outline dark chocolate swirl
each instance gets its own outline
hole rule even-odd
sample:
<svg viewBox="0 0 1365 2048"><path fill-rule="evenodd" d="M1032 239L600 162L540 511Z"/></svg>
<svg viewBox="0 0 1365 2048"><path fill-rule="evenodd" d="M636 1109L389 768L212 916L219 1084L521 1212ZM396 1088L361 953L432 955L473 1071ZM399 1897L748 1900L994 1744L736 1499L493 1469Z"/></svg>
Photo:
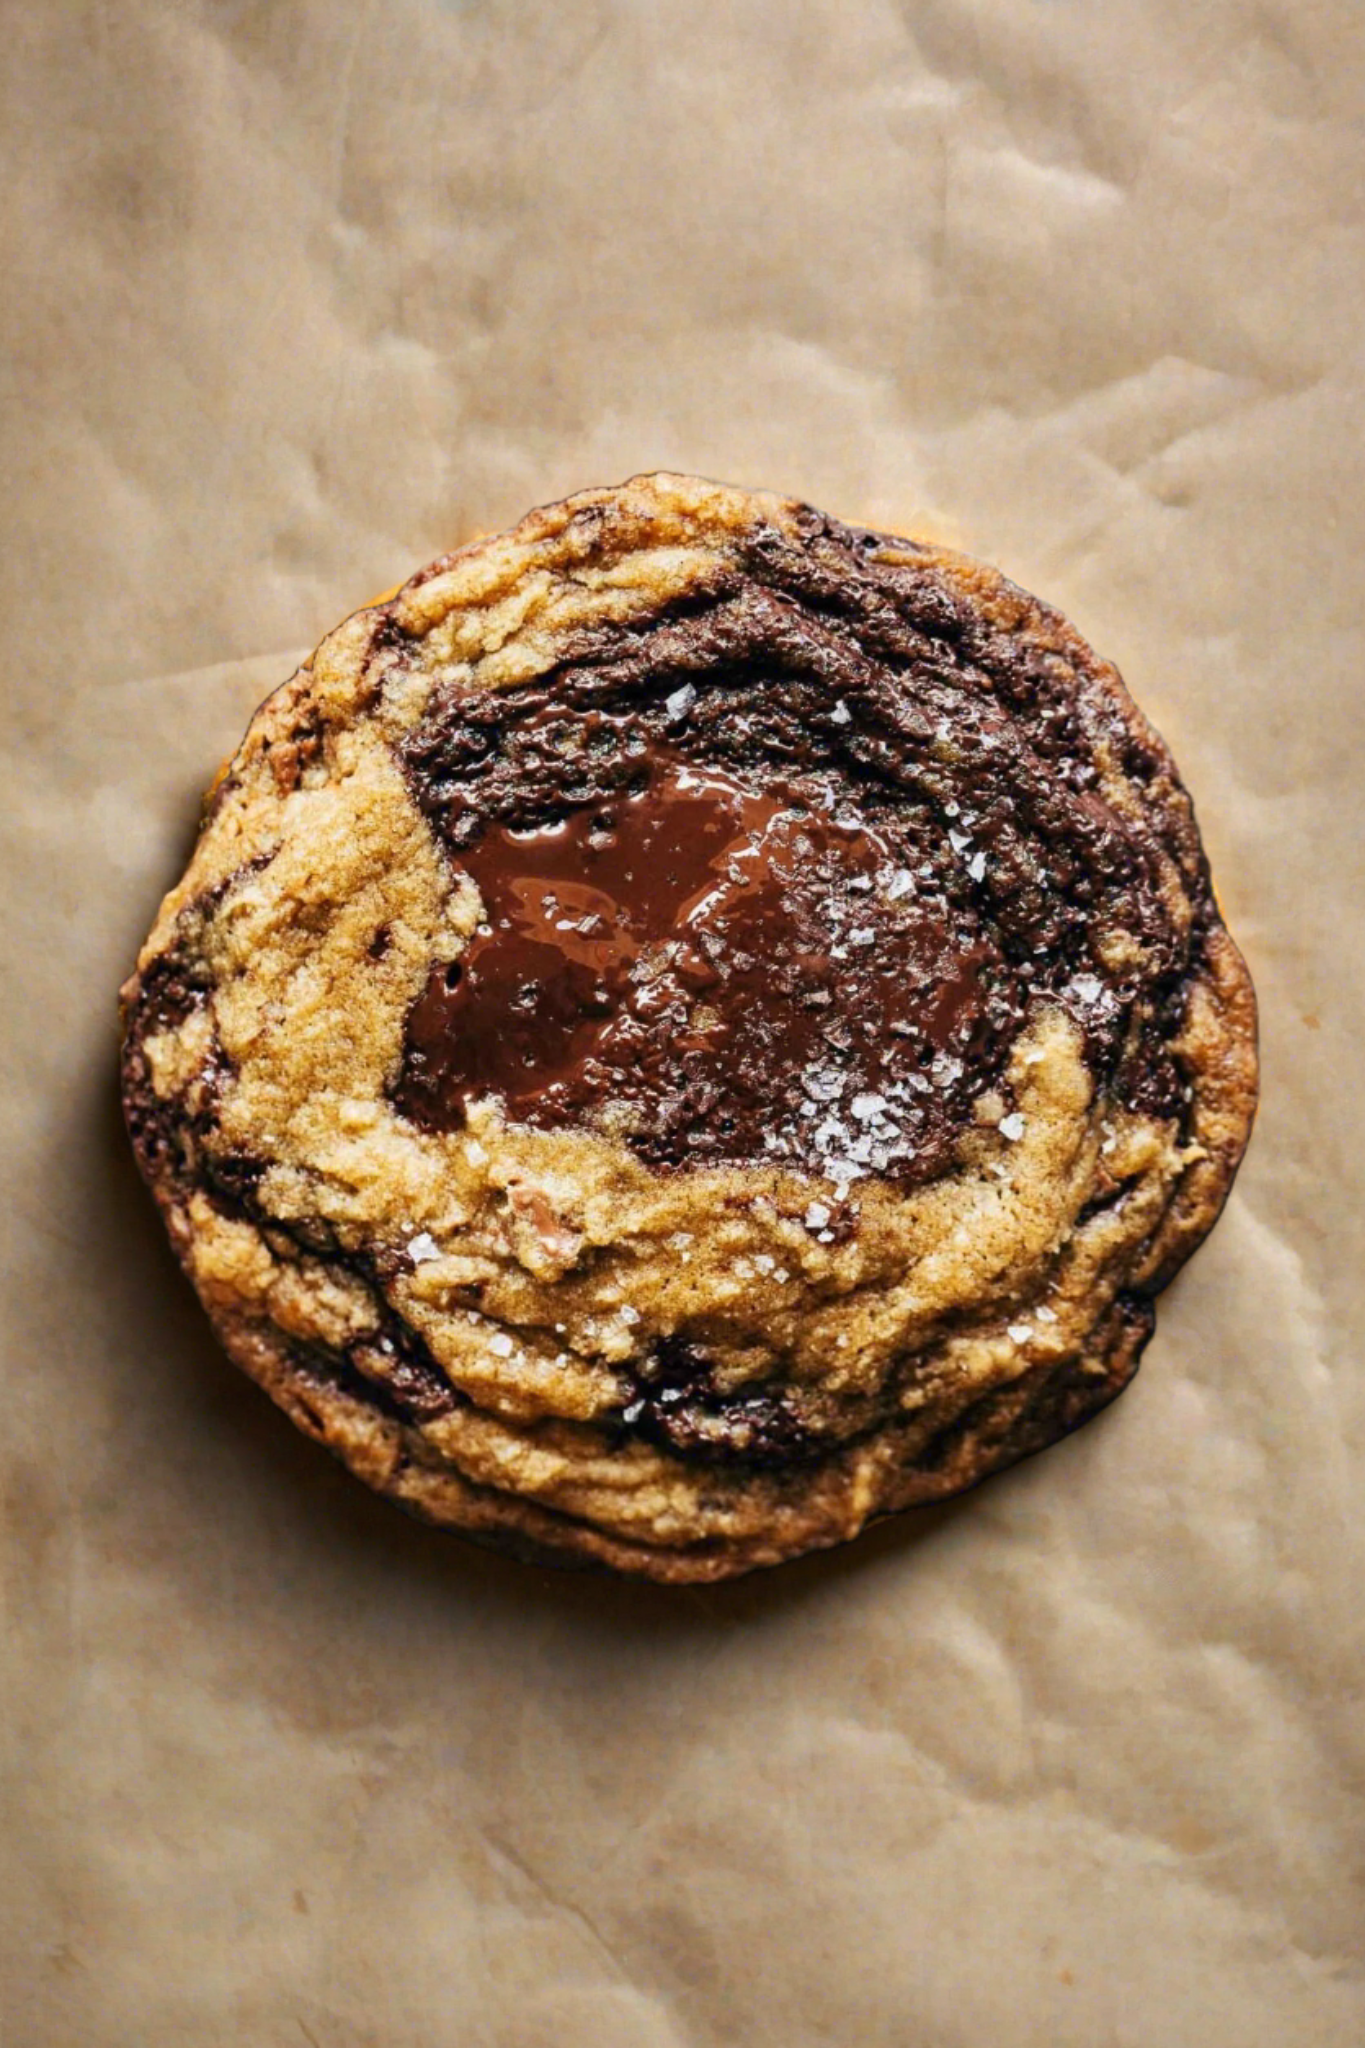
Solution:
<svg viewBox="0 0 1365 2048"><path fill-rule="evenodd" d="M478 1095L499 1096L511 1120L542 1128L599 1124L654 1167L768 1162L847 1178L873 1172L908 1186L941 1174L984 1092L999 1089L1014 1039L1039 1000L1064 1003L1084 1024L1094 1069L1159 1113L1178 1113L1182 1084L1168 1048L1181 1016L1170 1000L1199 940L1200 917L1180 928L1163 887L1164 848L1100 794L1097 756L1119 748L1130 776L1158 763L1057 657L1003 633L905 564L881 560L891 543L823 520L802 538L759 531L740 573L649 625L601 629L533 686L482 693L446 687L401 749L410 789L452 857L479 885L487 920L459 962L437 964L410 1016L395 1105L425 1129L457 1130ZM1201 856L1189 849L1198 910L1208 902Z"/></svg>

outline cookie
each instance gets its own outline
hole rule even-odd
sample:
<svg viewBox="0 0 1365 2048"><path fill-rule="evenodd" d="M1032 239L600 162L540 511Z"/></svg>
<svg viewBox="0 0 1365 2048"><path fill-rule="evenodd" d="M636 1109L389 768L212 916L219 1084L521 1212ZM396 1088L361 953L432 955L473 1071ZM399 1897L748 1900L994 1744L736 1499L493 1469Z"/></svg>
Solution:
<svg viewBox="0 0 1365 2048"><path fill-rule="evenodd" d="M935 546L848 527L802 504L669 475L578 495L426 567L389 600L354 614L262 708L210 798L199 843L124 988L123 1090L129 1132L178 1254L231 1357L365 1481L426 1517L525 1553L683 1582L714 1580L852 1537L873 1517L952 1494L1073 1429L1123 1389L1153 1328L1153 1298L1216 1220L1245 1145L1256 1099L1255 998L1218 912L1191 807L1166 746L1072 626L988 568Z"/></svg>

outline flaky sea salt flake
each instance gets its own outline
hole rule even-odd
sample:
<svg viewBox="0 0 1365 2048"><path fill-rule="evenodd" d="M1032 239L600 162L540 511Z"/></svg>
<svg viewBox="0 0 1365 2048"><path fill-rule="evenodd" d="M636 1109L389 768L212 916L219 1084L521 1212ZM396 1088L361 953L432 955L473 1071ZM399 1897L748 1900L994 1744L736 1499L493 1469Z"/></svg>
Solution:
<svg viewBox="0 0 1365 2048"><path fill-rule="evenodd" d="M852 1115L860 1122L870 1121L882 1115L888 1107L887 1099L884 1095L873 1093L860 1093L853 1097L851 1105Z"/></svg>

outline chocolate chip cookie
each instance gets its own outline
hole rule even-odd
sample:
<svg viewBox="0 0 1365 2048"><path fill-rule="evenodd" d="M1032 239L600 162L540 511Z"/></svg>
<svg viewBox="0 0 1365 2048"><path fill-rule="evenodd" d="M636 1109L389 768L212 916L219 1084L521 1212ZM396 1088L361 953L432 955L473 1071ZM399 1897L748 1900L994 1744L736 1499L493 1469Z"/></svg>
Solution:
<svg viewBox="0 0 1365 2048"><path fill-rule="evenodd" d="M1074 1428L1123 1389L1153 1328L1153 1297L1214 1223L1245 1145L1256 1099L1255 1006L1247 971L1220 918L1189 801L1165 745L1072 626L988 568L935 546L846 526L797 502L658 475L568 499L426 567L391 599L354 614L262 708L211 796L198 846L124 989L124 1101L133 1144L178 1252L227 1350L293 1418L373 1486L431 1519L533 1554L680 1581L714 1580L854 1536L870 1518L953 1493Z"/></svg>

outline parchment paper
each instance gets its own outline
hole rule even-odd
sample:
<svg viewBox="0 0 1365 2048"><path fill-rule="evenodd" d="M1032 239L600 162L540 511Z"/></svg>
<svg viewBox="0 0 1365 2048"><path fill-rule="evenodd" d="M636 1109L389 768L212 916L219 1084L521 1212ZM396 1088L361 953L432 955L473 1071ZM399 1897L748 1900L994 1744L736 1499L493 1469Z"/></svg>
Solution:
<svg viewBox="0 0 1365 2048"><path fill-rule="evenodd" d="M476 0L16 2L4 20L4 846L7 1600L5 2048L231 2043L286 2048L1354 2048L1365 2038L1362 1643L1362 656L1365 45L1357 0ZM197 793L262 695L337 618L441 549L569 489L661 465L792 491L842 514L955 539L1063 606L1118 664L1176 748L1264 1005L1264 1111L1221 1228L1171 1294L1137 1386L1094 1427L947 1511L882 1529L849 1551L710 1593L671 1593L526 1570L407 1524L311 1449L218 1354L135 1180L114 1107L114 991L192 834Z"/></svg>

